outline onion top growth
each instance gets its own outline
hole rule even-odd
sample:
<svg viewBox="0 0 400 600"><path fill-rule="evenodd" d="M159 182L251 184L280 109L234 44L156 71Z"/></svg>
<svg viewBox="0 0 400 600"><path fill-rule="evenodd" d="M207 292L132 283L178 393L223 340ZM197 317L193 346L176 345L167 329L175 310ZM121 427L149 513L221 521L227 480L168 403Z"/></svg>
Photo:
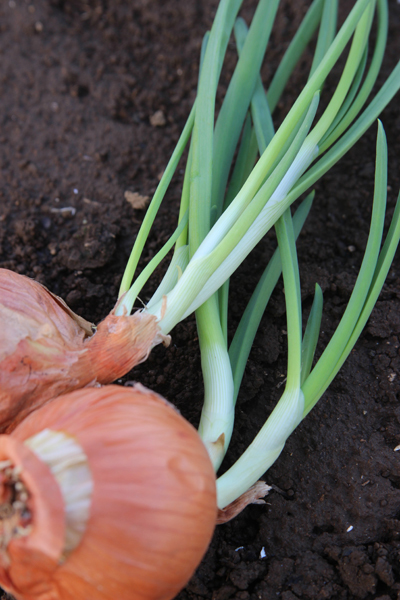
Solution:
<svg viewBox="0 0 400 600"><path fill-rule="evenodd" d="M387 144L382 124L378 122L375 183L370 231L362 265L350 301L333 337L314 365L323 305L322 291L316 282L314 303L304 333L302 329L301 287L295 242L313 202L313 191L304 198L292 217L291 206L354 145L400 88L400 62L370 104L368 99L379 72L387 39L388 11L386 0L358 0L341 27L336 31L337 1L313 1L266 91L259 74L279 2L260 0L250 27L237 15L241 2L221 0L211 32L204 37L196 101L176 149L161 180L138 235L121 284L116 314L130 312L146 280L172 247L175 251L162 283L141 312L155 315L161 331L166 335L183 318L195 311L200 344L205 395L199 430L217 472L226 453L234 425L234 409L247 358L266 305L281 273L284 281L287 321L288 361L286 385L281 399L253 442L239 460L217 480L218 507L225 510L259 479L278 457L288 436L318 401L350 353L370 315L390 267L400 236L400 205L398 201L385 242L382 243L387 194ZM277 249L254 292L230 344L227 337L229 277L273 225L277 235ZM130 284L152 223L186 144L189 145L178 226L172 237L134 281ZM309 79L276 132L272 114L296 65L317 28L318 32ZM235 36L238 60L219 113L215 119L215 97L224 57L232 28ZM333 95L324 99L324 84L334 66L343 65ZM369 38L374 22L377 34L373 51L369 52Z"/></svg>

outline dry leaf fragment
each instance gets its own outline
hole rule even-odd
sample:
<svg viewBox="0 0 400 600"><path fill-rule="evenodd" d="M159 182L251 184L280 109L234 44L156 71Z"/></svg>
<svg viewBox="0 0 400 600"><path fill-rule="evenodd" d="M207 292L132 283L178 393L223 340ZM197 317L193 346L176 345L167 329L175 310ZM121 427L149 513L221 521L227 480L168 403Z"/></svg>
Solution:
<svg viewBox="0 0 400 600"><path fill-rule="evenodd" d="M262 480L259 480L244 493L224 508L218 510L217 520L217 524L223 524L229 521L238 515L244 508L250 504L264 504L263 498L267 495L272 488Z"/></svg>
<svg viewBox="0 0 400 600"><path fill-rule="evenodd" d="M132 208L140 210L144 209L148 205L149 197L150 196L143 196L136 192L132 192L128 190L124 192L124 196L127 201L132 207Z"/></svg>

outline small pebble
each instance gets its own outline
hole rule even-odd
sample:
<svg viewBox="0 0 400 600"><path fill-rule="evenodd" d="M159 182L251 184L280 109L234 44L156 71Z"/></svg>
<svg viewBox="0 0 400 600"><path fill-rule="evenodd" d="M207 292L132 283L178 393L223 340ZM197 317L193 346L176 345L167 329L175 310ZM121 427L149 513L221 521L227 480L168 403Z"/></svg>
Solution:
<svg viewBox="0 0 400 600"><path fill-rule="evenodd" d="M161 127L165 125L166 123L166 119L164 114L161 110L157 110L150 118L150 124L154 127Z"/></svg>

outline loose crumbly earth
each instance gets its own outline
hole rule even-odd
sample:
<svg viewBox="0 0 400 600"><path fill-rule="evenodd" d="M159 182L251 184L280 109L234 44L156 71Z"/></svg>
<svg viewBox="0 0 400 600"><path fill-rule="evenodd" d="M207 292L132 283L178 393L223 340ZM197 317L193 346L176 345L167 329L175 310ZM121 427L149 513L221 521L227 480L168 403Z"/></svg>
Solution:
<svg viewBox="0 0 400 600"><path fill-rule="evenodd" d="M1 91L0 266L34 277L66 300L77 313L97 322L113 307L125 263L144 213L125 200L125 191L151 197L194 100L201 40L215 13L218 0L3 0L0 4ZM205 559L179 599L247 600L400 599L400 452L394 451L400 443L400 260L397 256L373 315L349 359L315 409L298 428L266 478L274 488L264 506L252 506L232 522L218 528ZM373 190L375 126L317 186L315 204L298 242L305 316L310 308L316 281L324 291L324 313L318 354L328 341L348 301L366 244ZM283 390L286 366L284 297L280 283L268 307L250 357L237 406L237 422L226 467L246 448ZM202 398L200 362L194 318L175 328L170 348L155 348L148 361L124 379L140 381L173 401L190 421L197 424ZM232 331L275 244L273 233L264 239L248 263L233 279L230 314ZM309 3L282 0L263 73L266 85ZM388 218L392 213L399 186L400 113L398 96L382 116L389 142ZM183 164L170 188L141 263L143 268L174 228L183 176ZM398 61L400 45L400 4L391 0L388 50L380 79L381 84ZM290 81L288 92L276 111L276 124L282 120L307 74L307 55ZM156 274L142 295L145 302L162 275ZM247 2L243 14L249 20L255 2ZM235 62L234 48L231 44L227 71ZM348 0L341 14L342 19L352 3Z"/></svg>

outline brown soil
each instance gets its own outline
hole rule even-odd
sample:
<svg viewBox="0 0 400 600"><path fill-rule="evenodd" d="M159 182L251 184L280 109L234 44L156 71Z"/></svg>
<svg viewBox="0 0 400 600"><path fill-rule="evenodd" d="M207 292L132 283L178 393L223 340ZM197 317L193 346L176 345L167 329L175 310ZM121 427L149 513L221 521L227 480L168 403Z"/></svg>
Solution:
<svg viewBox="0 0 400 600"><path fill-rule="evenodd" d="M178 138L194 98L201 40L215 13L217 0L152 0L3 0L0 6L1 104L0 266L34 277L66 300L77 313L97 322L113 307L125 263L143 215L124 199L126 189L150 197ZM266 478L274 488L264 506L251 506L231 523L217 528L207 556L179 599L247 600L400 599L400 454L394 451L400 442L399 382L400 378L400 263L397 257L367 328L341 371L314 410L298 428ZM310 309L315 281L322 286L325 304L319 353L330 337L349 298L367 239L373 189L375 126L316 187L316 201L298 244L305 314ZM250 357L238 402L236 426L227 465L246 448L281 392L286 366L284 298L281 285L270 302ZM128 375L166 396L196 425L202 398L200 363L194 318L175 328L170 349L156 348L147 362ZM269 234L256 250L248 267L241 269L232 286L231 322L233 328L274 245L274 236ZM284 0L280 8L264 74L267 83L307 4ZM388 210L390 217L399 187L400 121L398 97L382 115L388 138L390 152ZM183 174L181 169L173 182L143 256L142 267L174 228ZM399 59L400 5L392 0L388 51L380 78L381 84ZM282 118L305 73L303 64L292 79L288 99L280 105L276 119ZM152 126L150 118L161 110L166 120L162 126ZM145 291L144 301L160 280L157 273ZM243 14L250 18L253 3L249 2Z"/></svg>

